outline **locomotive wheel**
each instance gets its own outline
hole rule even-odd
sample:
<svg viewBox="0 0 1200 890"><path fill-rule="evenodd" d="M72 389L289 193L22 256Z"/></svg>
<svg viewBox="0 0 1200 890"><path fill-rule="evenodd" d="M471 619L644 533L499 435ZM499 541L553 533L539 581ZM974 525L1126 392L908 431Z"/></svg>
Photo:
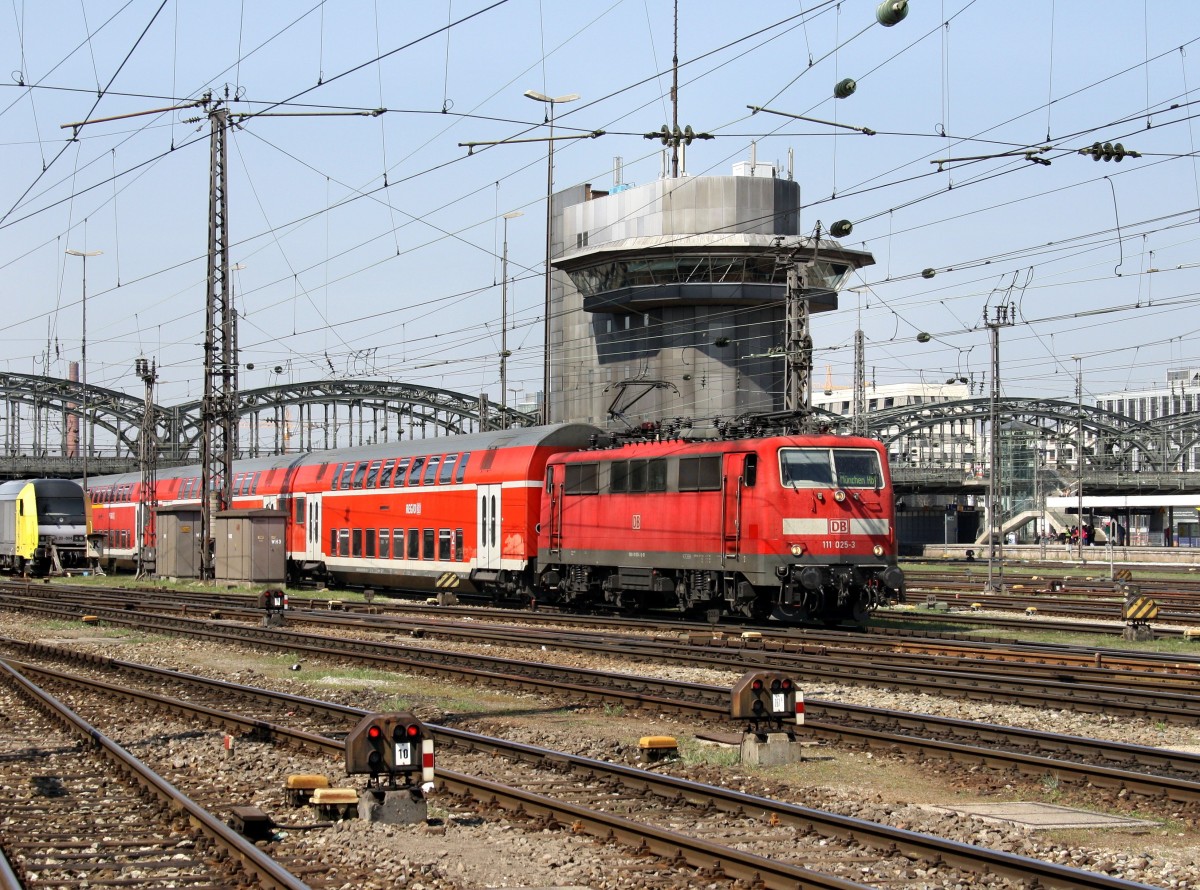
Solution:
<svg viewBox="0 0 1200 890"><path fill-rule="evenodd" d="M809 621L810 617L808 611L804 607L781 604L774 604L771 613L771 618L775 620L787 623L803 623Z"/></svg>

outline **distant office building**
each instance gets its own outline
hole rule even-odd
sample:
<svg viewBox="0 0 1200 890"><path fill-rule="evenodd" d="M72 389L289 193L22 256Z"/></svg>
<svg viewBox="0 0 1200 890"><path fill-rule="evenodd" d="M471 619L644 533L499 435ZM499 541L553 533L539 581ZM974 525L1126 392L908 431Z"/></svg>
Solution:
<svg viewBox="0 0 1200 890"><path fill-rule="evenodd" d="M1147 422L1200 410L1200 368L1168 369L1164 385L1101 395L1093 401L1096 408L1112 412L1134 421ZM1164 468L1168 470L1191 472L1200 470L1200 444L1183 450L1175 466ZM1149 467L1144 455L1135 450L1125 456L1128 465L1111 467L1115 469L1143 470ZM1106 451L1104 443L1100 443L1100 453L1103 458ZM1107 462L1113 463L1116 458L1115 453Z"/></svg>
<svg viewBox="0 0 1200 890"><path fill-rule="evenodd" d="M831 240L812 241L812 226L802 235L799 184L778 176L770 164L741 164L734 171L743 175L665 178L644 186L622 186L609 194L583 186L555 194L553 250L555 273L552 292L550 417L553 422L572 421L621 426L688 416L701 424L712 418L731 419L743 413L777 411L784 409L784 311L788 265L815 258L816 291L809 304L813 313L837 309L837 292L854 269L874 263L871 253L848 249Z"/></svg>

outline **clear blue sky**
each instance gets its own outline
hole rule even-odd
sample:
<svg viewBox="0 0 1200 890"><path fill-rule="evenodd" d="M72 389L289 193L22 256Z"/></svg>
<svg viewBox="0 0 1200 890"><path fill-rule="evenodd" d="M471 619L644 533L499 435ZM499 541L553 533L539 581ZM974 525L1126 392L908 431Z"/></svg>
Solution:
<svg viewBox="0 0 1200 890"><path fill-rule="evenodd" d="M89 124L72 143L66 123L153 110L230 88L235 110L326 111L387 107L382 117L258 117L229 139L229 203L241 331L242 387L337 376L401 380L498 397L501 214L523 210L510 224L510 387L540 388L546 144L509 144L470 155L457 143L544 136L544 107L522 96L526 89L583 97L558 109L556 135L604 129L605 137L558 144L555 183L611 188L617 156L626 182L647 183L660 175L660 145L641 136L668 121L673 7L667 0L247 3L242 0L23 1L3 12L0 41L12 79L0 91L0 301L0 368L63 376L81 348L81 263L64 250L103 250L88 263L88 382L140 394L132 365L140 354L159 361L161 403L200 397L208 185L208 123L182 110ZM1162 381L1166 367L1199 367L1200 105L1200 16L1191 0L1011 0L913 0L908 18L890 29L875 24L875 0L823 3L683 1L679 19L680 122L719 137L688 150L689 175L724 174L751 153L786 168L789 150L802 188L804 229L846 218L856 226L846 243L872 251L878 261L858 278L869 375L880 384L972 374L981 385L990 366L984 314L1007 299L1016 324L1001 331L1004 391L1015 396L1072 396L1076 355L1082 355L1089 395ZM842 312L814 320L816 379L849 384L857 295L846 295ZM1120 142L1144 156L1106 164L1075 153L1096 141ZM748 104L870 128L876 135L748 111ZM832 88L846 76L858 81L853 97L835 101ZM1049 167L1026 159L1023 151L1043 146Z"/></svg>

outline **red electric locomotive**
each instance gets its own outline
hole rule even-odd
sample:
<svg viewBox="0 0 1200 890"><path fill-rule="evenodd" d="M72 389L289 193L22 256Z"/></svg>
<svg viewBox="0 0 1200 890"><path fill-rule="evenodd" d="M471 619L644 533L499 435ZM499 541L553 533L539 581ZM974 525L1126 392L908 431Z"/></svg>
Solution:
<svg viewBox="0 0 1200 890"><path fill-rule="evenodd" d="M557 454L548 464L542 502L539 541L539 595L551 602L604 604L625 609L669 608L689 612L712 609L762 618L772 615L783 620L860 621L877 605L904 598L904 578L898 566L893 496L884 448L877 440L831 435L794 435L738 439L633 441L606 449Z"/></svg>

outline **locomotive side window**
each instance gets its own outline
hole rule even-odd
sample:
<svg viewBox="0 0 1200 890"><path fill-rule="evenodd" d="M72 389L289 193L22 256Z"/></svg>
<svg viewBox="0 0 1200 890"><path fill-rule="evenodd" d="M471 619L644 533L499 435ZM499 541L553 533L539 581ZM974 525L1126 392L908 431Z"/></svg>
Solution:
<svg viewBox="0 0 1200 890"><path fill-rule="evenodd" d="M426 458L424 457L418 457L413 459L409 475L408 485L421 485L421 471Z"/></svg>
<svg viewBox="0 0 1200 890"><path fill-rule="evenodd" d="M610 480L609 490L614 493L623 493L629 491L629 461L614 461L609 464Z"/></svg>
<svg viewBox="0 0 1200 890"><path fill-rule="evenodd" d="M663 492L667 491L668 467L668 463L666 459L651 459L648 464L648 486L647 490L651 492Z"/></svg>
<svg viewBox="0 0 1200 890"><path fill-rule="evenodd" d="M566 464L565 485L565 494L597 494L598 463L586 463L584 464Z"/></svg>
<svg viewBox="0 0 1200 890"><path fill-rule="evenodd" d="M647 460L643 459L629 460L629 492L645 492L647 484Z"/></svg>
<svg viewBox="0 0 1200 890"><path fill-rule="evenodd" d="M830 451L826 448L806 448L802 449L781 449L779 453L782 483L786 486L795 487L833 487L834 483L833 470L830 459Z"/></svg>
<svg viewBox="0 0 1200 890"><path fill-rule="evenodd" d="M882 487L882 475L877 452L867 449L835 449L833 451L833 459L839 485L846 488L871 488L878 489Z"/></svg>
<svg viewBox="0 0 1200 890"><path fill-rule="evenodd" d="M754 454L749 454L745 456L743 468L743 484L747 487L754 487L757 477L757 467L758 457Z"/></svg>
<svg viewBox="0 0 1200 890"><path fill-rule="evenodd" d="M689 491L719 490L721 486L721 455L712 455L693 458L681 458L679 464L679 491Z"/></svg>

